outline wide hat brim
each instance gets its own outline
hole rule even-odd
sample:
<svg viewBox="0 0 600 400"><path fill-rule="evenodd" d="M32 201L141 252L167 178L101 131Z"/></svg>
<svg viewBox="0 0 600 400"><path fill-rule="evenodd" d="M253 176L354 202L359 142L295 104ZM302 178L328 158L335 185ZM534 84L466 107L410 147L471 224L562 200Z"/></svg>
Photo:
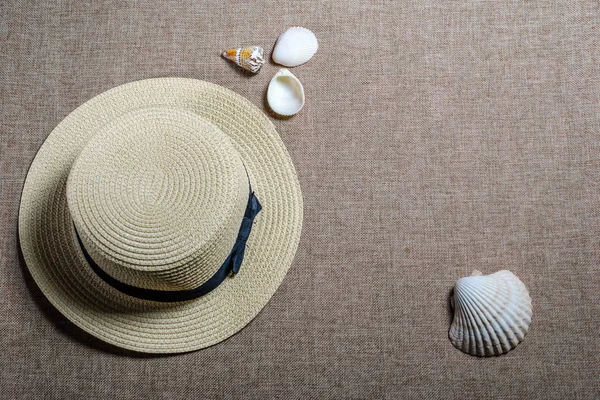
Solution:
<svg viewBox="0 0 600 400"><path fill-rule="evenodd" d="M291 264L299 242L302 223L302 196L297 176L291 159L273 124L258 108L241 96L223 87L199 80L179 78L156 78L129 83L109 90L91 99L69 114L50 134L36 155L26 177L19 212L19 238L24 259L33 278L49 301L72 322L95 337L119 347L139 352L156 353L174 353L192 351L213 345L233 335L249 323L269 301L282 281ZM237 275L227 279L217 288L199 299L178 303L161 303L137 299L121 293L101 280L88 265L79 246L67 206L66 181L72 165L84 146L97 131L115 118L141 108L161 106L182 109L196 114L214 124L227 134L243 159L253 189L264 208L256 218L248 242L242 267Z"/></svg>

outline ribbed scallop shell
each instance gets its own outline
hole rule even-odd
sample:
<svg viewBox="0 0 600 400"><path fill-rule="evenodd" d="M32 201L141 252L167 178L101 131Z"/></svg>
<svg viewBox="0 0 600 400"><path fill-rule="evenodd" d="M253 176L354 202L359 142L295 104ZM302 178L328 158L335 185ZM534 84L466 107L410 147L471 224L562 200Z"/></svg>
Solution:
<svg viewBox="0 0 600 400"><path fill-rule="evenodd" d="M532 308L531 299L525 286L511 271L504 270L485 276L475 270L472 276L461 278L456 282L452 302L454 309L454 317L449 332L449 337L453 345L465 353L480 356L491 356L506 353L518 345L527 333L531 322Z"/></svg>
<svg viewBox="0 0 600 400"><path fill-rule="evenodd" d="M302 27L291 27L279 36L272 55L273 61L279 64L289 67L294 67L305 63L311 59L318 49L318 42L312 31Z"/></svg>
<svg viewBox="0 0 600 400"><path fill-rule="evenodd" d="M256 46L248 46L246 47L234 48L227 50L222 53L223 57L233 62L242 68L249 71L256 73L258 72L264 63L264 51L262 47Z"/></svg>

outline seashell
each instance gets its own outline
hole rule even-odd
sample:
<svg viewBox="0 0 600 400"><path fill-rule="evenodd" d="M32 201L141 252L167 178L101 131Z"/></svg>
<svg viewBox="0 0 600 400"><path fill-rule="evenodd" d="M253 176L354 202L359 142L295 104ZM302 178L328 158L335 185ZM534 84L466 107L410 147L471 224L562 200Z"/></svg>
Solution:
<svg viewBox="0 0 600 400"><path fill-rule="evenodd" d="M472 276L461 278L456 282L451 302L454 309L454 317L449 332L449 338L455 347L468 354L480 356L491 356L506 353L518 345L527 333L531 322L532 308L531 299L525 286L512 272L504 270L488 275L483 275L478 271L474 271Z"/></svg>
<svg viewBox="0 0 600 400"><path fill-rule="evenodd" d="M256 46L250 46L246 47L234 48L224 51L222 54L223 57L233 62L242 68L249 71L256 73L258 72L264 63L264 51L262 47Z"/></svg>
<svg viewBox="0 0 600 400"><path fill-rule="evenodd" d="M297 77L292 74L289 70L282 68L274 75L269 84L267 92L267 100L270 107L275 113L285 116L290 116L299 112L303 107L305 100L304 89Z"/></svg>
<svg viewBox="0 0 600 400"><path fill-rule="evenodd" d="M305 63L311 59L318 49L318 42L314 34L308 29L301 27L291 27L279 36L272 54L273 61L279 64L289 67L294 67Z"/></svg>

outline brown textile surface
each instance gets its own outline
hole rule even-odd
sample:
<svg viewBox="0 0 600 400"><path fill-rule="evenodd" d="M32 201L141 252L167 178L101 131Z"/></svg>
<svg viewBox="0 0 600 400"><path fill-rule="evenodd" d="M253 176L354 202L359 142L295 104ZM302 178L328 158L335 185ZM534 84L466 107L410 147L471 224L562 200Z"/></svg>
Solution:
<svg viewBox="0 0 600 400"><path fill-rule="evenodd" d="M1 328L0 391L3 398L284 398L600 399L600 8L597 1L304 1L86 1L40 2L16 0L0 2L0 254ZM242 44L260 44L269 55L279 32L297 24L312 29L321 43L318 53L310 62L293 70L305 86L308 101L300 114L288 120L274 121L296 164L305 199L305 227L296 260L274 298L249 326L222 344L198 352L168 357L144 357L109 347L77 329L48 304L28 274L18 250L17 223L19 198L28 166L51 129L74 108L100 92L129 81L162 76L180 76L207 80L230 88L263 108L267 83L279 67L269 62L257 76L249 76L219 57L222 49ZM529 287L534 306L533 323L525 341L509 354L495 358L475 358L453 348L447 336L451 315L447 298L455 280L476 268L488 274L502 268L510 269Z"/></svg>

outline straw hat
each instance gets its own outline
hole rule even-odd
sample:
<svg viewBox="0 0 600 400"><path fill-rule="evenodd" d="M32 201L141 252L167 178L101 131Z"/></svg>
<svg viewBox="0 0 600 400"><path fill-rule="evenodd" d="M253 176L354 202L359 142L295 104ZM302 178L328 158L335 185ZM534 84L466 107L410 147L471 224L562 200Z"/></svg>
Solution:
<svg viewBox="0 0 600 400"><path fill-rule="evenodd" d="M27 174L19 211L19 238L24 258L34 279L50 302L71 321L91 334L114 345L139 352L168 353L192 351L218 343L239 331L264 307L282 281L292 261L299 241L302 222L302 197L294 166L271 121L257 108L236 93L215 84L184 78L157 78L125 84L98 95L72 112L55 128L39 150Z"/></svg>

